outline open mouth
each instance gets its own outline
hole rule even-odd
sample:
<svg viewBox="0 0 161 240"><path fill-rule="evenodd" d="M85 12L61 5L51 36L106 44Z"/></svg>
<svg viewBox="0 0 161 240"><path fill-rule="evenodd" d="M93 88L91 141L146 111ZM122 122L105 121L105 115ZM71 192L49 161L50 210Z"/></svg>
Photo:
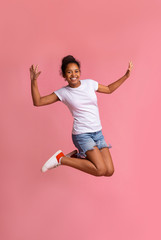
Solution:
<svg viewBox="0 0 161 240"><path fill-rule="evenodd" d="M74 81L78 78L71 78L72 81Z"/></svg>

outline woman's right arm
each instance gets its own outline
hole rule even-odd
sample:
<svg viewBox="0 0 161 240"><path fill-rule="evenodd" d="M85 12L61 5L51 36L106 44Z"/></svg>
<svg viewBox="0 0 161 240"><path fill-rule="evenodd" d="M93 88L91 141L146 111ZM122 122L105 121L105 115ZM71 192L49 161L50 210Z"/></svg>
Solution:
<svg viewBox="0 0 161 240"><path fill-rule="evenodd" d="M37 83L37 79L41 72L38 72L38 66L36 66L35 68L33 64L30 68L31 87L31 92L34 106L42 106L47 105L53 103L57 101L59 101L59 99L55 93L53 93L49 95L41 97L39 92Z"/></svg>

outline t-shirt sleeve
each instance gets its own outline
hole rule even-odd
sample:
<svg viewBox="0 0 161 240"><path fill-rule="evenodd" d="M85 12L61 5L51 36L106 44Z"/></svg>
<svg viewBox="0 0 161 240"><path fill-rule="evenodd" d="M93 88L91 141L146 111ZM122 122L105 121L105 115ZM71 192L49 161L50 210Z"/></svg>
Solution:
<svg viewBox="0 0 161 240"><path fill-rule="evenodd" d="M64 93L63 95L64 92L64 88L61 88L55 91L54 92L60 100L60 101L64 101L63 100L64 95L63 97Z"/></svg>
<svg viewBox="0 0 161 240"><path fill-rule="evenodd" d="M99 90L98 89L98 82L94 80L90 79L90 83L95 91Z"/></svg>

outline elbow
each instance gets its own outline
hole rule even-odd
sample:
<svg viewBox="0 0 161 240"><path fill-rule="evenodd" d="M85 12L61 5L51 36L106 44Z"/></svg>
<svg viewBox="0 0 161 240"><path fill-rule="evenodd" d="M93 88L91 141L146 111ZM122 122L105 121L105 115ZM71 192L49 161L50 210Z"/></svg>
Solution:
<svg viewBox="0 0 161 240"><path fill-rule="evenodd" d="M113 92L108 85L108 92L106 93L111 94Z"/></svg>
<svg viewBox="0 0 161 240"><path fill-rule="evenodd" d="M41 105L37 102L33 102L33 104L35 107L39 107Z"/></svg>
<svg viewBox="0 0 161 240"><path fill-rule="evenodd" d="M33 104L34 107L38 107L38 105L37 104Z"/></svg>
<svg viewBox="0 0 161 240"><path fill-rule="evenodd" d="M41 106L41 99L33 99L33 104L36 108L37 107Z"/></svg>

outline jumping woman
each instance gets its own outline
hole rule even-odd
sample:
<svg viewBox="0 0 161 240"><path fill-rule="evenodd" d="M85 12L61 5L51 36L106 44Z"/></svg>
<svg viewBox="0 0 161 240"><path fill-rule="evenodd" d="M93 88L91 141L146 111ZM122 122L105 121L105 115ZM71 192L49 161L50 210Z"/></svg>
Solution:
<svg viewBox="0 0 161 240"><path fill-rule="evenodd" d="M72 167L95 176L112 176L114 172L114 166L109 149L111 146L107 144L102 133L102 128L99 115L96 92L110 94L116 90L130 75L133 65L131 61L129 63L128 69L123 77L107 86L105 86L91 79L80 80L80 62L70 55L62 58L61 73L68 85L61 88L46 96L40 96L37 83L37 79L41 73L38 69L38 65L30 67L31 88L32 97L34 106L41 106L54 103L61 100L69 109L74 119L72 133L72 139L75 146L78 149L66 155L60 150L55 153L42 167L42 172L45 172L60 165L64 165Z"/></svg>

